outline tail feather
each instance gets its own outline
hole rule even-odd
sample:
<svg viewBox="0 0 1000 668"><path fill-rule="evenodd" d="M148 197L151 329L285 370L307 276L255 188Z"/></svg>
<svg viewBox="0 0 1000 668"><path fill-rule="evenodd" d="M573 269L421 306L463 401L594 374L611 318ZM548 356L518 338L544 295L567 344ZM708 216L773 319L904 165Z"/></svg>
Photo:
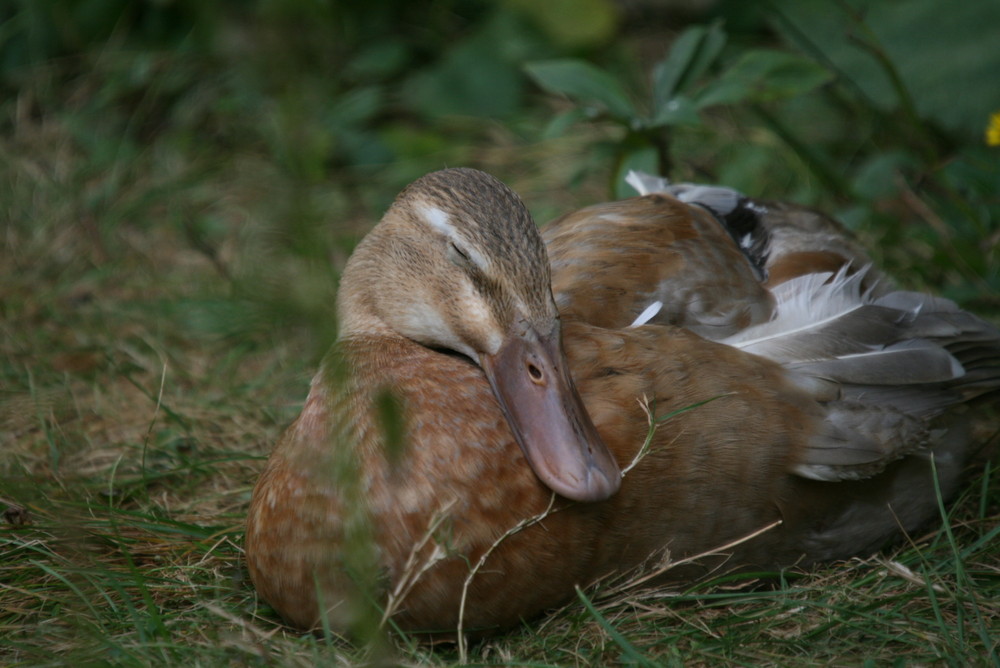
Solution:
<svg viewBox="0 0 1000 668"><path fill-rule="evenodd" d="M926 448L960 454L965 442L951 431L934 428L932 421L951 407L1000 390L1000 330L941 297L893 289L890 281L872 268L866 253L836 221L818 212L791 204L762 202L726 187L671 183L658 177L632 172L627 181L641 194L666 193L686 203L707 209L734 240L776 299L772 320L741 330L721 342L781 363L788 372L788 378L826 408L824 422L795 469L800 476L822 480L853 480L877 474L893 461Z"/></svg>
<svg viewBox="0 0 1000 668"><path fill-rule="evenodd" d="M964 368L954 356L939 345L925 339L912 339L889 345L881 349L812 362L794 363L787 366L800 372L833 380L843 383L871 385L936 383L953 380L966 374Z"/></svg>
<svg viewBox="0 0 1000 668"><path fill-rule="evenodd" d="M769 322L741 331L724 342L782 363L798 386L810 391L826 409L824 424L794 469L800 476L821 480L855 480L877 474L893 461L935 445L938 437L929 422L953 406L1000 389L1000 330L944 299L912 292L892 292L876 297L871 289L864 289L864 271L848 274L846 267L836 274L814 274L795 278L773 289L777 300L775 317Z"/></svg>

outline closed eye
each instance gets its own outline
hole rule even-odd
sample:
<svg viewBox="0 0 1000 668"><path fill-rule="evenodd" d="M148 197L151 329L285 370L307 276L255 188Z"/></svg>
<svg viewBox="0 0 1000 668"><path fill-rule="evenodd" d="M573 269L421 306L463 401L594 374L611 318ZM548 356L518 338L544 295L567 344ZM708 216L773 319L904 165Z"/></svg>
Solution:
<svg viewBox="0 0 1000 668"><path fill-rule="evenodd" d="M468 254L459 247L456 243L449 241L447 255L450 261L454 264L465 269L477 269Z"/></svg>
<svg viewBox="0 0 1000 668"><path fill-rule="evenodd" d="M446 253L450 262L463 270L470 280L474 288L481 294L489 293L495 291L495 286L485 272L479 254L464 248L454 241L449 240Z"/></svg>

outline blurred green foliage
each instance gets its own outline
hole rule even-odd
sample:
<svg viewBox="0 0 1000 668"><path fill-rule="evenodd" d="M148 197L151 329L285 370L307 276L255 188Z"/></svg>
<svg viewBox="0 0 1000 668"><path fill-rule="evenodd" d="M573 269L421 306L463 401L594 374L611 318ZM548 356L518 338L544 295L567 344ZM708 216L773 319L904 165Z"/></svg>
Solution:
<svg viewBox="0 0 1000 668"><path fill-rule="evenodd" d="M569 97L579 106L557 117L550 127L550 132L566 132L574 121L605 116L623 131L612 174L612 189L619 198L633 194L624 179L631 169L667 175L671 173L669 130L672 126L697 125L701 121L699 112L720 105L758 103L804 94L827 82L832 76L826 69L804 58L778 50L748 50L718 76L706 76L719 59L726 42L726 35L718 21L708 27L696 26L689 28L678 37L665 57L654 66L648 102L643 110L633 103L633 99L613 76L581 60L571 59L531 63L526 70L543 89Z"/></svg>
<svg viewBox="0 0 1000 668"><path fill-rule="evenodd" d="M232 233L232 211L200 186L210 178L252 167L261 171L261 214L271 227L263 237L307 263L284 274L266 261L244 272L229 270L234 292L254 314L248 321L300 320L329 307L330 288L310 290L291 275L312 272L323 286L335 283L329 259L348 251L362 229L328 225L333 219L375 219L399 190L418 175L446 165L492 166L484 155L502 127L508 140L528 146L576 133L590 143L568 185L604 181L616 197L629 194L620 178L629 167L657 171L676 179L722 182L758 196L798 200L830 210L877 244L890 271L919 284L936 285L966 304L995 311L1000 290L1000 184L996 151L982 142L989 114L1000 109L1000 52L994 45L1000 5L981 0L950 7L931 0L772 0L766 3L707 2L691 14L656 2L485 0L335 2L331 0L145 0L13 0L0 8L0 132L11 133L24 115L59 121L72 134L80 159L65 191L96 223L110 249L115 246L116 226L145 219L142 212L167 205L193 247L218 260L220 246ZM192 322L236 332L221 308L198 308ZM121 193L142 169L156 170L157 182L129 199ZM260 265L275 274L261 280Z"/></svg>
<svg viewBox="0 0 1000 668"><path fill-rule="evenodd" d="M365 3L259 0L255 2L142 2L91 0L21 0L1 11L4 27L0 37L0 83L9 95L31 90L50 108L65 107L66 81L91 76L96 89L88 102L102 111L126 115L117 129L138 140L144 132L187 134L190 140L215 143L259 141L291 174L306 181L324 180L334 168L348 168L347 177L364 178L371 167L382 167L448 148L454 118L508 119L524 110L529 86L520 69L525 60L557 54L562 48L584 49L611 39L615 13L608 0L588 0L589 11L574 20L555 21L550 8L514 0L504 3L470 0L424 3L393 0ZM394 181L404 183L422 172L409 168ZM469 120L456 129L463 139L469 139Z"/></svg>
<svg viewBox="0 0 1000 668"><path fill-rule="evenodd" d="M1000 112L999 2L942 3L938 0L437 0L3 0L0 10L0 411L8 476L0 501L28 499L47 525L89 532L85 561L65 560L64 544L8 527L18 546L5 563L18 578L5 594L31 603L8 606L0 655L22 665L114 662L141 665L330 662L329 639L278 637L255 616L263 609L234 569L250 485L263 455L297 412L307 380L335 334L335 282L349 252L406 182L442 166L475 165L517 185L540 219L625 191L620 174L634 166L674 178L729 184L753 195L812 204L843 219L903 285L940 291L987 316L1000 317L1000 149L983 141L990 115ZM983 646L961 621L976 597L966 589L945 601L928 585L929 609L907 607L921 590L868 564L868 590L823 579L796 594L688 597L710 606L673 637L648 615L650 646L668 647L676 664L689 660L798 663L887 656L918 663L971 660ZM545 624L539 644L555 651L482 654L485 660L609 663L617 657L604 635L588 638L573 611L563 633ZM982 480L977 527L961 523L969 544L957 561L948 553L929 568L923 544L904 568L926 568L951 592L964 559L996 564L990 541L987 474ZM398 402L388 395L379 402L390 442L399 442ZM899 604L880 629L865 622L888 595ZM734 616L716 614L736 601Z"/></svg>
<svg viewBox="0 0 1000 668"><path fill-rule="evenodd" d="M720 181L754 195L805 201L833 211L850 226L870 237L892 271L931 285L944 285L946 294L968 305L995 312L1000 306L1000 179L997 151L982 140L991 114L1000 109L1000 88L992 83L1000 67L1000 51L993 47L1000 18L1000 4L974 1L953 10L931 0L907 0L895 3L774 0L752 16L726 2L717 11L743 29L728 35L722 20L686 28L652 67L648 84L639 91L626 88L618 76L580 59L535 62L526 71L544 90L566 97L575 105L554 118L547 132L563 135L581 121L614 127L617 133L596 140L591 151L612 164L611 187L618 198L630 194L622 179L630 168L656 172L680 179ZM580 163L582 170L600 160Z"/></svg>

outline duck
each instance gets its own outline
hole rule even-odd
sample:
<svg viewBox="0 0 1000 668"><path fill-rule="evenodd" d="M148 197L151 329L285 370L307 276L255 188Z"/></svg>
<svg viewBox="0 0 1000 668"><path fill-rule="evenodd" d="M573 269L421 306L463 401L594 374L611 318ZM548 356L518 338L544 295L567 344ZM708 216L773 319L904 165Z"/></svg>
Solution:
<svg viewBox="0 0 1000 668"><path fill-rule="evenodd" d="M539 230L520 197L498 179L472 168L451 168L428 174L405 188L352 254L341 276L337 301L338 338L313 379L301 413L279 439L252 493L244 543L249 576L260 597L292 627L352 634L368 619L425 638L489 634L533 618L575 597L576 588L629 576L648 585L682 584L733 571L772 571L873 552L900 533L914 530L937 513L937 495L955 490L969 454L997 431L995 396L1000 386L1000 329L942 298L895 288L835 220L801 206L765 202L724 187L674 184L646 175L629 176L641 196L592 206L561 217Z"/></svg>

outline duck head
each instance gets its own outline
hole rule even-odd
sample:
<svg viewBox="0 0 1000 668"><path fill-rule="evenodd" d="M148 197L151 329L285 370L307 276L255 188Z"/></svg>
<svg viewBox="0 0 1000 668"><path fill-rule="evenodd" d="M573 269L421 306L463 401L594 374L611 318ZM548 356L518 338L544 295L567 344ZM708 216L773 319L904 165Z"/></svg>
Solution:
<svg viewBox="0 0 1000 668"><path fill-rule="evenodd" d="M550 266L543 241L527 209L515 193L493 177L472 169L449 169L427 175L404 189L379 223L357 247L342 276L339 300L340 338L368 335L400 335L428 347L461 353L481 367L527 461L539 479L556 493L577 501L598 501L612 496L621 484L620 468L598 434L572 381L561 341L560 320L551 292Z"/></svg>

